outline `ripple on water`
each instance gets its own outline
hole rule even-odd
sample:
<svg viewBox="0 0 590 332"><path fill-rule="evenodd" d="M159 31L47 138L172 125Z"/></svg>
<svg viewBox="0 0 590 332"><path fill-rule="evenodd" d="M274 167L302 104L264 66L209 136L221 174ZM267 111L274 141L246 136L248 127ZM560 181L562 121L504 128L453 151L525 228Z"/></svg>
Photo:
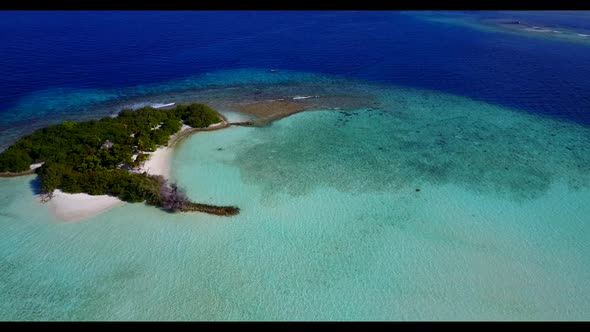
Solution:
<svg viewBox="0 0 590 332"><path fill-rule="evenodd" d="M222 218L201 214L169 214L141 204L126 204L79 223L56 223L32 195L31 177L0 180L0 266L0 293L5 295L0 304L0 319L131 319L262 320L531 319L587 319L590 295L590 254L587 244L590 209L589 128L440 93L323 78L318 80L258 81L254 88L267 97L316 95L317 110L300 113L262 127L234 127L219 131L196 133L178 147L173 162L174 176L192 199L215 204L236 204L242 209L238 217ZM187 99L207 93L209 102L227 106L254 91L236 84L207 90L168 92Z"/></svg>
<svg viewBox="0 0 590 332"><path fill-rule="evenodd" d="M352 111L320 111L292 117L273 124L277 129L256 131L252 134L260 143L246 146L237 153L234 165L241 169L245 181L263 183L268 190L286 191L292 194L307 194L316 187L329 186L342 191L378 191L407 190L427 184L459 184L467 189L482 193L491 193L517 200L529 199L541 196L555 180L565 180L574 190L590 185L590 132L588 128L571 123L559 122L466 99L432 92L405 90L392 90L382 94L379 99L380 109L362 108ZM272 156L272 163L266 162Z"/></svg>

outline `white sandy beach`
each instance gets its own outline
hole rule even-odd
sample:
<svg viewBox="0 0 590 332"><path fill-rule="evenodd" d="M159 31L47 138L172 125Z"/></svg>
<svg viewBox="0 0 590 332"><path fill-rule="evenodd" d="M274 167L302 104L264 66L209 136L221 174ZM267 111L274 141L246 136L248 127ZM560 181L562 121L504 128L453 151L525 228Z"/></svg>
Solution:
<svg viewBox="0 0 590 332"><path fill-rule="evenodd" d="M145 172L151 175L160 175L169 180L170 174L170 167L173 149L169 147L158 147L155 152L148 153L146 154L150 154L150 158L144 162L144 164L139 168L139 172L141 173ZM173 141L175 137L192 128L193 127L183 124L180 131L170 137L169 142Z"/></svg>
<svg viewBox="0 0 590 332"><path fill-rule="evenodd" d="M120 204L124 202L115 197L106 195L95 195L95 196L82 193L73 194L65 193L59 190L55 190L53 193L53 197L47 204L55 215L60 219L67 221L77 221L91 217Z"/></svg>
<svg viewBox="0 0 590 332"><path fill-rule="evenodd" d="M79 221L96 215L124 202L116 197L105 195L91 195L83 193L69 194L58 190L54 190L52 199L47 203L56 217L65 221ZM145 172L152 175L161 175L168 179L170 169L169 165L172 150L167 147L161 147L156 150L140 169L140 172Z"/></svg>
<svg viewBox="0 0 590 332"><path fill-rule="evenodd" d="M161 175L167 179L169 178L170 174L170 164L172 153L172 149L168 147L158 147L155 152L150 153L150 158L145 161L139 172L141 173L145 172L151 175Z"/></svg>
<svg viewBox="0 0 590 332"><path fill-rule="evenodd" d="M58 189L54 190L52 199L47 204L56 217L65 221L77 221L96 215L117 205L124 202L115 197L104 195L95 195L95 196L82 193L73 194L65 193ZM29 169L36 169L42 166L44 163L31 164Z"/></svg>
<svg viewBox="0 0 590 332"><path fill-rule="evenodd" d="M94 216L113 207L124 202L115 197L106 195L90 195L82 193L72 194L65 193L59 190L55 190L53 198L47 203L55 215L60 219L67 221L77 221ZM148 153L150 156L139 169L140 173L146 172L151 175L161 175L168 179L170 175L170 166L173 149L166 147L158 147L155 152ZM180 131L175 136L193 127L187 125L183 125ZM40 164L34 164L30 168L42 166Z"/></svg>
<svg viewBox="0 0 590 332"><path fill-rule="evenodd" d="M90 195L82 193L72 194L65 193L56 189L53 193L53 198L47 203L55 215L60 219L67 221L79 221L91 217L109 209L124 202L115 197L106 195ZM151 175L160 175L169 180L171 172L170 167L173 149L169 147L159 147L153 152L145 152L151 156L139 168L138 172L141 173L145 172ZM179 132L171 136L169 142L173 141L175 137L192 128L184 123ZM218 123L210 125L209 127L217 127L226 123L223 121ZM41 167L42 163L31 165L31 168Z"/></svg>
<svg viewBox="0 0 590 332"><path fill-rule="evenodd" d="M82 193L72 194L63 192L58 189L53 191L53 197L47 204L57 218L66 221L77 221L96 215L117 205L124 202L115 197L104 195L95 195L95 196ZM36 169L42 166L44 163L31 164L29 169Z"/></svg>

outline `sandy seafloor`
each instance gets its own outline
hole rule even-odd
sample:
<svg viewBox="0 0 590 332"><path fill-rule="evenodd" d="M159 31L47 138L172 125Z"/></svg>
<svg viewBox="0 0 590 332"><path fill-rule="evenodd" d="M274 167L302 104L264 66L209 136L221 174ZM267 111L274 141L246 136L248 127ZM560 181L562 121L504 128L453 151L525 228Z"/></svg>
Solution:
<svg viewBox="0 0 590 332"><path fill-rule="evenodd" d="M345 95L316 110L296 114L263 127L234 127L212 132L198 132L176 147L172 160L171 175L195 202L239 205L242 213L230 219L198 213L172 214L141 204L121 204L86 220L62 223L34 195L34 175L0 180L0 319L106 320L588 320L590 304L590 167L590 129L585 125L533 115L457 96L423 90L315 79L313 84L295 80L282 84L268 82L261 97L323 95L344 91ZM237 99L249 95L238 86L232 88ZM227 106L224 98L211 98L212 105ZM194 98L182 91L177 100Z"/></svg>

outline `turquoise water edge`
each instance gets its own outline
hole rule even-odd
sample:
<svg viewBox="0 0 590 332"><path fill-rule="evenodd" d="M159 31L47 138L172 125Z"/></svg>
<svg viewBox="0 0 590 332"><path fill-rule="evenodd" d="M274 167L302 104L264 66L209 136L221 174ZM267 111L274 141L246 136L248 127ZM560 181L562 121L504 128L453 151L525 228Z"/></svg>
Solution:
<svg viewBox="0 0 590 332"><path fill-rule="evenodd" d="M226 107L228 100L238 100L259 90L259 99L315 95L339 97L331 105L290 116L263 127L231 127L220 131L196 133L177 147L172 163L173 177L195 202L238 205L242 212L231 219L198 213L170 214L142 204L123 204L87 220L67 223L57 220L34 194L35 176L0 179L0 320L509 320L587 320L590 316L590 247L587 242L590 229L590 127L570 122L553 119L440 92L349 81L315 74L294 73L268 74L252 71L211 73L211 80L186 81L122 92L100 91L90 93L87 108L105 116L125 104L200 100L208 102L233 119L246 117ZM77 102L85 103L79 92Z"/></svg>

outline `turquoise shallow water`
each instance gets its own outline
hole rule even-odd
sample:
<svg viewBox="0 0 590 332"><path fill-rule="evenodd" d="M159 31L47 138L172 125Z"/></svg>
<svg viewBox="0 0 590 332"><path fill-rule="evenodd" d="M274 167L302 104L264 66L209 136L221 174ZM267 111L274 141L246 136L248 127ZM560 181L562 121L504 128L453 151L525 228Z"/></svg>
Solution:
<svg viewBox="0 0 590 332"><path fill-rule="evenodd" d="M263 98L279 95L338 95L323 108L291 116L261 128L233 127L219 131L194 134L177 148L173 162L174 178L193 200L216 204L237 204L242 210L237 217L223 218L202 214L170 214L139 204L126 204L79 223L63 223L54 219L32 194L32 176L0 180L0 277L0 319L165 320L537 320L588 320L590 304L590 248L587 243L590 232L590 128L576 124L553 120L437 92L324 79L266 83L257 88ZM224 100L246 96L248 91L233 85L234 96L212 101L224 106Z"/></svg>

